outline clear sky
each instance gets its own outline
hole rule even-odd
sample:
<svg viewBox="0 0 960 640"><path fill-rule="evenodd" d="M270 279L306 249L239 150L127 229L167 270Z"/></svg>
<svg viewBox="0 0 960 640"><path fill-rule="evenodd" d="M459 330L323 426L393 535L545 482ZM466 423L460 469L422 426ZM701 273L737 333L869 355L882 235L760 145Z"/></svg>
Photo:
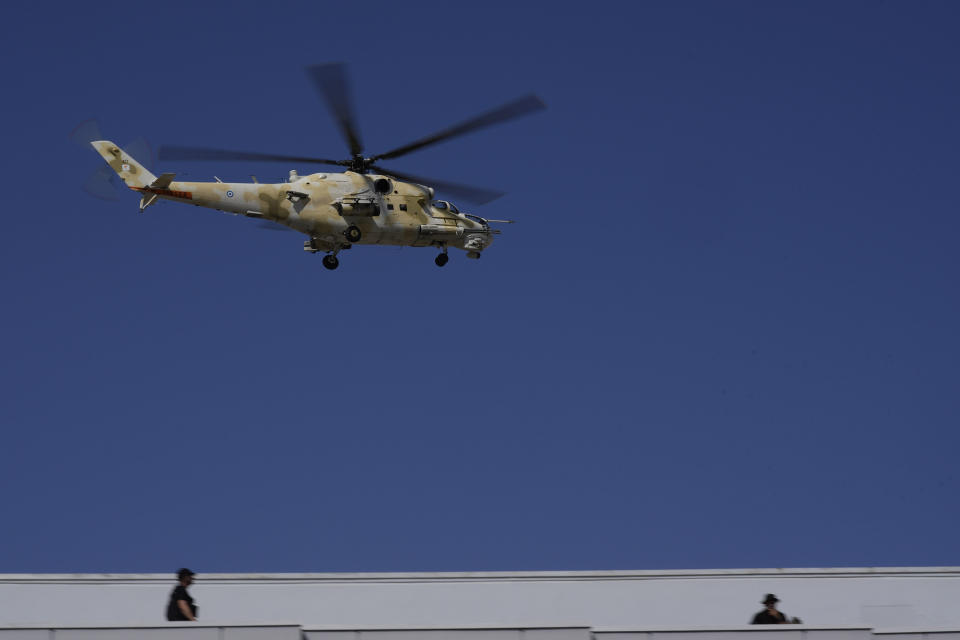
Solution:
<svg viewBox="0 0 960 640"><path fill-rule="evenodd" d="M957 565L960 344L958 176L960 169L960 5L953 2L708 2L472 3L431 2L21 3L6 8L2 29L4 231L0 275L0 499L4 522L0 572L273 571L423 571ZM548 111L393 161L398 170L506 190L508 195L474 212L516 220L478 262L457 253L439 270L432 249L355 248L329 273L293 233L269 233L250 220L167 202L138 215L135 193L110 203L87 196L80 187L102 161L68 137L77 123L96 117L108 139L342 157L345 144L303 72L306 64L348 61L366 149L384 151L531 91L548 103ZM159 163L186 180L280 181L294 165Z"/></svg>

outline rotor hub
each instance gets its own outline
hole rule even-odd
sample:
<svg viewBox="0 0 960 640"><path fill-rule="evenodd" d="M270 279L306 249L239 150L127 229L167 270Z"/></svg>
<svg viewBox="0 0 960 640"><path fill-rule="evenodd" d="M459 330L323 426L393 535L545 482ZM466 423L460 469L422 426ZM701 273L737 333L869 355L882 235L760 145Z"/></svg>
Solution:
<svg viewBox="0 0 960 640"><path fill-rule="evenodd" d="M350 170L354 172L363 174L368 172L369 168L372 163L372 159L364 157L362 154L356 154L346 163Z"/></svg>

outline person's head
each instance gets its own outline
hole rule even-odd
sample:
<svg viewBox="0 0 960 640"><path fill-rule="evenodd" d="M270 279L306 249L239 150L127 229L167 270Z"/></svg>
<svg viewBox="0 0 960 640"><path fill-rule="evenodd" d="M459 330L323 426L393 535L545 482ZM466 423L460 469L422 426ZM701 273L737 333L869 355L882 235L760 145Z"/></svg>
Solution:
<svg viewBox="0 0 960 640"><path fill-rule="evenodd" d="M762 602L768 609L775 609L776 605L779 600L774 594L768 593Z"/></svg>
<svg viewBox="0 0 960 640"><path fill-rule="evenodd" d="M183 568L178 571L177 576L179 582L184 586L188 586L193 583L193 576L196 574L187 568Z"/></svg>

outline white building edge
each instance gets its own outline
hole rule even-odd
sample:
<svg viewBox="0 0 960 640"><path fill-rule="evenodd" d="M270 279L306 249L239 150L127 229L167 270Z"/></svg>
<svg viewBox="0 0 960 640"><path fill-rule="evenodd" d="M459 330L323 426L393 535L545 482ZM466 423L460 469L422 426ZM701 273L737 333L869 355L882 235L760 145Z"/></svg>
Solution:
<svg viewBox="0 0 960 640"><path fill-rule="evenodd" d="M136 638L182 640L544 640L729 640L745 636L754 640L810 640L960 640L960 567L926 567L918 568L870 568L450 573L200 574L190 591L200 608L198 623L165 623L166 604L176 578L171 574L0 574L0 640L79 640ZM782 612L803 620L802 625L748 626L766 592L778 595Z"/></svg>

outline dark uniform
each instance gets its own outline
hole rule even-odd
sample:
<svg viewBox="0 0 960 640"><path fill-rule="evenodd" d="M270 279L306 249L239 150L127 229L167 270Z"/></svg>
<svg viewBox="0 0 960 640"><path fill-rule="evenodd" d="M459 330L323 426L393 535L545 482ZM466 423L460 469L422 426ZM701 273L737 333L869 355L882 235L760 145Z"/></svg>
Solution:
<svg viewBox="0 0 960 640"><path fill-rule="evenodd" d="M172 621L187 621L189 620L180 609L178 602L185 601L194 618L197 618L197 609L192 598L187 591L185 586L179 585L172 591L167 610L167 620Z"/></svg>
<svg viewBox="0 0 960 640"><path fill-rule="evenodd" d="M765 609L756 614L752 620L752 624L782 624L786 622L786 616L782 613L778 611L771 613L769 610Z"/></svg>

